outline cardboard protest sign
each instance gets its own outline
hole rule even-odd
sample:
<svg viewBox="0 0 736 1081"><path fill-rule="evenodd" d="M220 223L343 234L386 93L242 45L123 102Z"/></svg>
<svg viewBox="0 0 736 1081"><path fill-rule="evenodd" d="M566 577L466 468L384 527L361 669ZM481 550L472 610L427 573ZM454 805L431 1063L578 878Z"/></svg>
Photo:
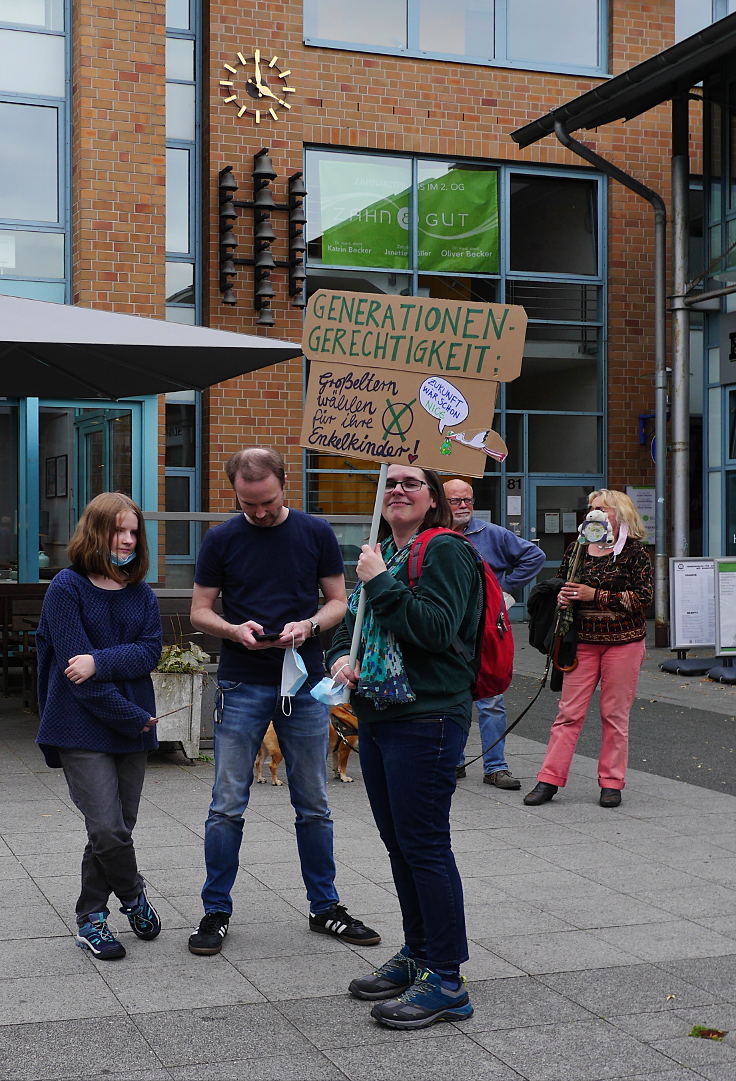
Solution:
<svg viewBox="0 0 736 1081"><path fill-rule="evenodd" d="M486 454L501 461L507 454L503 440L491 428L499 382L511 381L520 374L527 315L520 306L460 302L441 299L325 291L317 291L309 301L302 342L310 369L300 444L309 449L379 462L413 464L471 476L483 476Z"/></svg>

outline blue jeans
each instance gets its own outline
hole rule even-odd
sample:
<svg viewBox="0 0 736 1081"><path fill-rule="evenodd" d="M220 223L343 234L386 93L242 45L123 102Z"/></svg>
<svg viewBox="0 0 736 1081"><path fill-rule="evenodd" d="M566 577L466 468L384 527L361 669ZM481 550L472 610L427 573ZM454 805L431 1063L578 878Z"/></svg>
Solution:
<svg viewBox="0 0 736 1081"><path fill-rule="evenodd" d="M505 730L508 722L505 707L504 698L501 694L488 698L479 700L475 703L477 707L481 742L481 748L490 748L494 743L495 747L483 756L483 763L484 773L488 774L501 770L507 770L508 766L505 757L505 740L496 743ZM465 761L464 747L457 765L463 765Z"/></svg>
<svg viewBox="0 0 736 1081"><path fill-rule="evenodd" d="M465 736L461 727L451 720L442 718L426 721L382 721L371 724L359 723L359 747L363 778L378 830L389 854L393 877L401 909L406 944L427 960L428 967L455 967L468 959L462 886L451 848L449 818L451 801L455 786L455 769Z"/></svg>
<svg viewBox="0 0 736 1081"><path fill-rule="evenodd" d="M339 899L334 885L333 824L326 794L326 760L329 730L327 709L310 696L308 688L317 680L309 680L291 700L291 714L287 716L282 712L279 686L220 681L214 731L215 779L209 813L205 828L205 858L207 875L202 894L205 912L232 912L231 890L237 874L245 813L253 780L254 761L269 723L273 720L286 766L290 797L295 813L296 838L302 874L312 913L323 912Z"/></svg>

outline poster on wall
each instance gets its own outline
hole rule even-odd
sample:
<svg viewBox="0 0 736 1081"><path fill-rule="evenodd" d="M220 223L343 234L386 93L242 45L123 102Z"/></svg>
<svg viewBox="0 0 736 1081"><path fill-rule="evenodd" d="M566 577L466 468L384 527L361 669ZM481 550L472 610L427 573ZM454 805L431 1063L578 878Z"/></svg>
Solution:
<svg viewBox="0 0 736 1081"><path fill-rule="evenodd" d="M416 297L391 296L319 290L310 298L303 331L303 349L310 365L300 444L307 449L382 463L413 464L468 476L483 476L486 456L502 462L507 454L504 442L491 427L499 384L516 378L520 374L527 318L523 308L514 305L476 304Z"/></svg>
<svg viewBox="0 0 736 1081"><path fill-rule="evenodd" d="M646 535L641 542L648 545L655 545L655 486L626 486L626 494L630 497L642 519L646 528Z"/></svg>
<svg viewBox="0 0 736 1081"><path fill-rule="evenodd" d="M499 273L498 251L499 247L497 172L491 169L453 168L444 172L438 163L427 163L420 174L416 195L416 207L412 210L411 167L405 159L375 159L349 155L324 157L319 164L319 217L322 233L322 264L407 270L410 263L412 211L417 223L417 263L420 269L437 271Z"/></svg>
<svg viewBox="0 0 736 1081"><path fill-rule="evenodd" d="M716 653L720 656L736 656L736 560L725 558L719 558L715 560L716 646Z"/></svg>
<svg viewBox="0 0 736 1081"><path fill-rule="evenodd" d="M670 592L670 649L686 649L704 646L714 647L716 640L715 586L715 560L704 558L671 558L669 562Z"/></svg>

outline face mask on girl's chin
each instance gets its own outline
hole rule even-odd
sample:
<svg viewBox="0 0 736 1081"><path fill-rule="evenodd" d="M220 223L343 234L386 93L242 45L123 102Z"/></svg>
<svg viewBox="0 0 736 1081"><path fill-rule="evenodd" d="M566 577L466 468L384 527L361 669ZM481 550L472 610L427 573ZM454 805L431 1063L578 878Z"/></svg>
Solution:
<svg viewBox="0 0 736 1081"><path fill-rule="evenodd" d="M123 567L131 563L137 556L137 552L134 550L122 559L113 552L110 553L110 560L113 565L119 567Z"/></svg>
<svg viewBox="0 0 736 1081"><path fill-rule="evenodd" d="M297 693L307 678L307 670L303 659L293 645L284 652L282 667L281 687L282 709L287 701ZM291 709L289 701L289 714Z"/></svg>

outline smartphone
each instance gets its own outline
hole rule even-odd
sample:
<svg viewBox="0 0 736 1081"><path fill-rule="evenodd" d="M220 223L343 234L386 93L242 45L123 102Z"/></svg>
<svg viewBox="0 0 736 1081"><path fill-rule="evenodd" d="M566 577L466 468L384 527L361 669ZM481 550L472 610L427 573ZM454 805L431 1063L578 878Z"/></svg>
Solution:
<svg viewBox="0 0 736 1081"><path fill-rule="evenodd" d="M269 633L259 634L254 632L253 636L256 641L274 641L280 639L280 632L273 633Z"/></svg>

